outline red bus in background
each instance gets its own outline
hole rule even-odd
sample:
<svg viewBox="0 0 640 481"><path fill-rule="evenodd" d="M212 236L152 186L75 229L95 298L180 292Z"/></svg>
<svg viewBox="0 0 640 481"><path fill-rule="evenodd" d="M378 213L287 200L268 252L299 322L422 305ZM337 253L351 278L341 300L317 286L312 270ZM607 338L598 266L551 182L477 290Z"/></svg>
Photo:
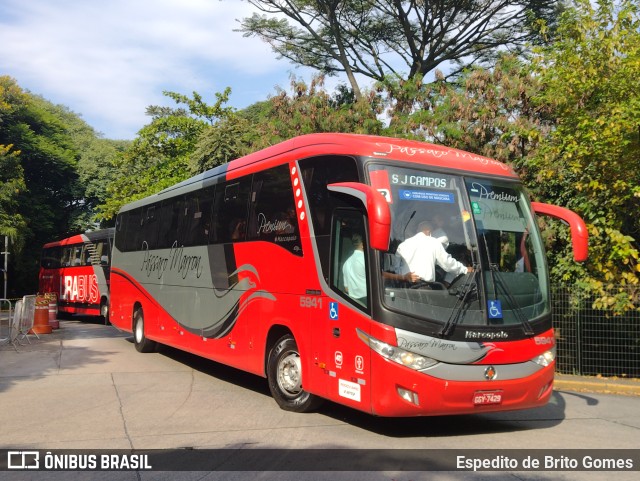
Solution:
<svg viewBox="0 0 640 481"><path fill-rule="evenodd" d="M548 268L535 213L566 219L571 228L575 260L587 259L587 234L584 222L573 212L558 206L530 202L526 190L510 166L485 157L442 146L391 138L344 134L315 134L298 137L209 170L159 193L124 206L117 216L112 267L110 321L121 330L132 332L136 350L147 353L163 343L267 378L272 395L282 409L300 412L314 410L324 398L379 416L416 416L473 413L531 408L543 405L551 398L556 352L551 313ZM403 243L419 238L430 221L434 240L437 226L440 254L456 272L430 272L417 279L408 267Z"/></svg>
<svg viewBox="0 0 640 481"><path fill-rule="evenodd" d="M54 292L57 296L58 310L64 313L108 317L110 268L114 229L110 228L80 234L43 245L39 278L39 292L44 293Z"/></svg>

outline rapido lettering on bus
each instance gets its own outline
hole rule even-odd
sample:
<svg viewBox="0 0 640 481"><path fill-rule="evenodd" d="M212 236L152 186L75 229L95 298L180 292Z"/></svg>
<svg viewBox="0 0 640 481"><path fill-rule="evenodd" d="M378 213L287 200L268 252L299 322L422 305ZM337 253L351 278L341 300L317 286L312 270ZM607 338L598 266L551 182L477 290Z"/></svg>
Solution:
<svg viewBox="0 0 640 481"><path fill-rule="evenodd" d="M60 290L62 300L97 303L99 299L99 291L97 282L97 278L95 274L89 274L85 275L65 275L60 278L61 283Z"/></svg>

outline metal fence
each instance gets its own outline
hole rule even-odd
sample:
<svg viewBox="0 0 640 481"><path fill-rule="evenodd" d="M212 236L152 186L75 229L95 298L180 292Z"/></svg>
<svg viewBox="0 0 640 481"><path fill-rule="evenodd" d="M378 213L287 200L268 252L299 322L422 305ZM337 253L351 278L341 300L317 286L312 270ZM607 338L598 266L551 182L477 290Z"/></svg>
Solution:
<svg viewBox="0 0 640 481"><path fill-rule="evenodd" d="M552 290L553 320L557 341L557 356L556 371L565 374L613 376L623 377L640 378L640 302L634 301L635 309L616 316L612 311L592 308L595 298L584 294L583 290L573 286L554 286ZM612 296L627 294L631 297L635 297L637 288L622 286L608 286L608 290Z"/></svg>

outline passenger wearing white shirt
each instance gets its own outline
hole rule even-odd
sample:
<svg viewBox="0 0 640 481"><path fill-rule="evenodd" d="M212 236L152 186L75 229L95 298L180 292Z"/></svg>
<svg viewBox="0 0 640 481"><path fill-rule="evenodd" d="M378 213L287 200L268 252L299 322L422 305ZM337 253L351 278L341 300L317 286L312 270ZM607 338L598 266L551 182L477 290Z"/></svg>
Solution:
<svg viewBox="0 0 640 481"><path fill-rule="evenodd" d="M364 305L366 305L367 292L366 273L362 236L358 234L353 234L352 239L354 250L343 266L343 275L346 291L350 297Z"/></svg>
<svg viewBox="0 0 640 481"><path fill-rule="evenodd" d="M418 275L422 281L433 282L436 280L436 265L455 276L472 272L473 268L464 265L447 253L441 241L432 236L433 225L428 221L423 221L418 226L418 233L400 244L397 249L397 254L403 258L404 262L401 274L412 272Z"/></svg>

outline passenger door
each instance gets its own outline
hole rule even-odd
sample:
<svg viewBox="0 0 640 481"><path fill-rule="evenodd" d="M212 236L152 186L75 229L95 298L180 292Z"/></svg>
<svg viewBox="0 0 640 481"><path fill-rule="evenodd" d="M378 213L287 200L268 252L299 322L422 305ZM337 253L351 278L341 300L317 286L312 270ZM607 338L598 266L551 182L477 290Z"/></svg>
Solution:
<svg viewBox="0 0 640 481"><path fill-rule="evenodd" d="M336 209L332 218L330 268L330 276L329 283L334 295L328 300L327 315L323 321L324 327L321 332L329 380L327 394L329 398L365 411L370 411L370 349L358 336L358 329L369 333L371 289L367 247L366 218L361 210L353 209Z"/></svg>

